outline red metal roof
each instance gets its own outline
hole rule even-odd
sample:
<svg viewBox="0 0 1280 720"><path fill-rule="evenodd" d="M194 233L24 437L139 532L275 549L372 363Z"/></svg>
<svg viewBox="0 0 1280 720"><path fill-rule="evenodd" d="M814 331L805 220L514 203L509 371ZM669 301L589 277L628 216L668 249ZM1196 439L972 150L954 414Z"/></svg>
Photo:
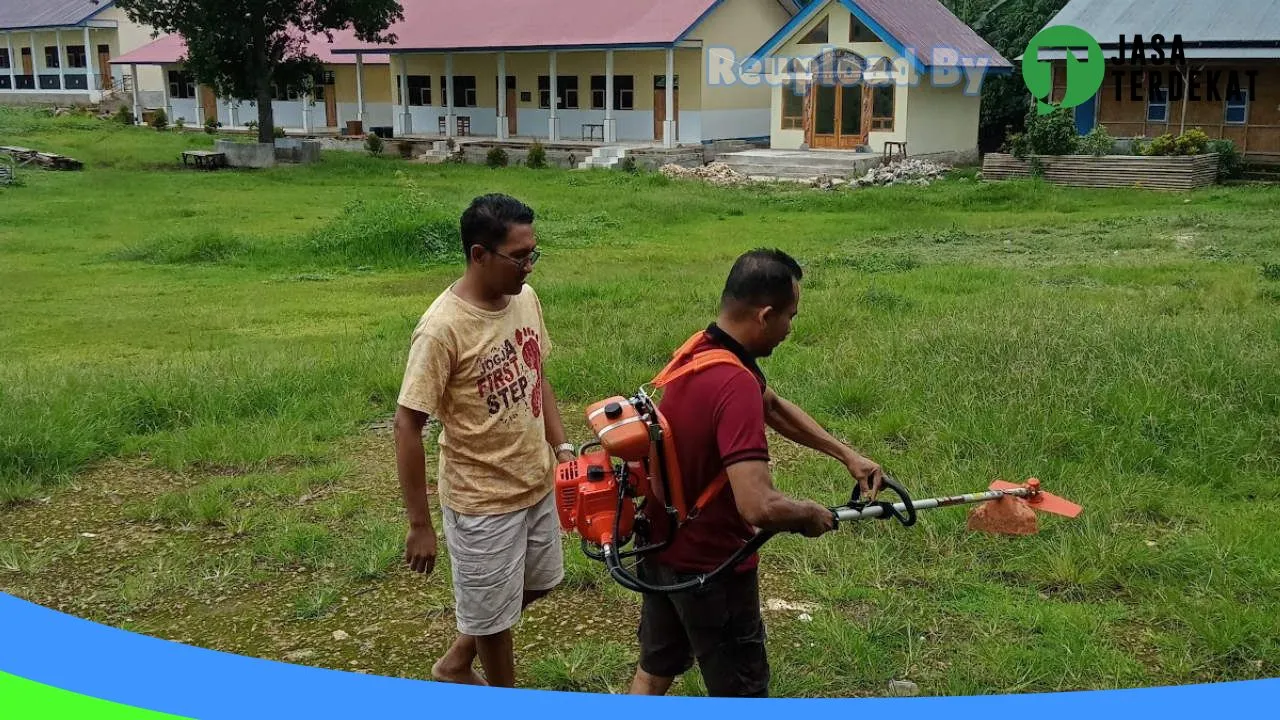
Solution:
<svg viewBox="0 0 1280 720"><path fill-rule="evenodd" d="M123 55L113 58L110 63L120 65L138 64L144 65L177 64L187 52L185 40L179 34L169 34ZM307 46L323 63L332 65L355 64L355 55L336 55L333 50L339 42L357 42L353 31L334 32L332 45L324 35L312 35ZM365 55L363 59L366 64L388 64L389 58L384 54Z"/></svg>
<svg viewBox="0 0 1280 720"><path fill-rule="evenodd" d="M1011 67L1011 63L937 0L854 0L855 4L865 11L906 47L913 48L925 65L931 65L933 48L950 48L962 56L991 58L990 67Z"/></svg>
<svg viewBox="0 0 1280 720"><path fill-rule="evenodd" d="M673 44L705 15L723 0L467 0L463 2L448 0L406 0L403 4L404 18L386 31L395 35L394 51L455 50L494 50L498 49L645 46L664 46ZM366 44L354 39L335 46L343 52L389 47Z"/></svg>

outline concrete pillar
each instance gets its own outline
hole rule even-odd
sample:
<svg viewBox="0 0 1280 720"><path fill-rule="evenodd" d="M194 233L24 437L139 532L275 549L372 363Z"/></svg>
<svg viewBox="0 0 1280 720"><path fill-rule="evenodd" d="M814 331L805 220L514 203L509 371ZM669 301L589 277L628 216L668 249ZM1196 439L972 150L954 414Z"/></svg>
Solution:
<svg viewBox="0 0 1280 720"><path fill-rule="evenodd" d="M456 107L455 90L453 67L453 53L446 53L445 60L446 75L445 82L444 94L446 98L445 137L453 137L456 131L456 118L454 108Z"/></svg>
<svg viewBox="0 0 1280 720"><path fill-rule="evenodd" d="M365 117L365 97L363 84L364 76L363 54L356 53L356 74L357 96L357 120L363 124Z"/></svg>
<svg viewBox="0 0 1280 720"><path fill-rule="evenodd" d="M64 92L67 90L65 76L65 69L67 62L67 56L63 42L62 35L62 30L58 29L55 33L56 53L57 53L59 82L60 89Z"/></svg>
<svg viewBox="0 0 1280 720"><path fill-rule="evenodd" d="M139 91L139 84L137 80L138 73L136 64L131 64L130 69L132 80L132 99L133 113L135 125L141 124L141 111Z"/></svg>
<svg viewBox="0 0 1280 720"><path fill-rule="evenodd" d="M205 110L203 106L203 86L197 82L195 85L195 103L196 127L203 128L205 121Z"/></svg>
<svg viewBox="0 0 1280 720"><path fill-rule="evenodd" d="M171 125L174 121L173 108L171 103L172 97L169 91L169 78L168 74L169 68L166 66L162 66L162 86L164 94L164 110L167 122Z"/></svg>
<svg viewBox="0 0 1280 720"><path fill-rule="evenodd" d="M87 73L86 81L88 90L92 93L104 88L99 88L98 75L98 71L96 67L97 57L97 53L93 51L93 46L91 40L90 29L86 26L83 31Z"/></svg>
<svg viewBox="0 0 1280 720"><path fill-rule="evenodd" d="M507 91L506 84L506 69L505 52L499 52L497 60L497 106L498 110L497 125L497 137L501 140L508 140L508 120L506 102Z"/></svg>
<svg viewBox="0 0 1280 720"><path fill-rule="evenodd" d="M666 52L665 99L664 146L670 148L675 146L677 138L675 136L676 129L674 101L674 48L667 48Z"/></svg>
<svg viewBox="0 0 1280 720"><path fill-rule="evenodd" d="M412 131L412 122L409 110L408 97L407 72L407 61L404 55L400 55L400 87L401 109L401 135L409 135Z"/></svg>
<svg viewBox="0 0 1280 720"><path fill-rule="evenodd" d="M614 51L610 48L606 53L606 82L604 142L609 143L616 142L617 134L614 101Z"/></svg>
<svg viewBox="0 0 1280 720"><path fill-rule="evenodd" d="M20 59L15 53L15 48L13 44L12 32L5 32L9 59L10 88L15 91L17 88L16 76L20 67Z"/></svg>
<svg viewBox="0 0 1280 720"><path fill-rule="evenodd" d="M313 97L311 93L304 93L301 98L302 104L302 113L303 131L307 134L311 134L313 130L312 113L313 101Z"/></svg>
<svg viewBox="0 0 1280 720"><path fill-rule="evenodd" d="M560 139L558 110L557 54L555 50L549 52L550 90L549 104L550 108L549 129L548 135L549 142L556 142Z"/></svg>

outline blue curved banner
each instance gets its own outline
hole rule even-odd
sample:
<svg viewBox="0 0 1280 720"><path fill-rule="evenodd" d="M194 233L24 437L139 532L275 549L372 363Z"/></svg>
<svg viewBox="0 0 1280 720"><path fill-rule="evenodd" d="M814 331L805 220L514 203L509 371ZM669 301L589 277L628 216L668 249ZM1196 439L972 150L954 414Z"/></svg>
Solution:
<svg viewBox="0 0 1280 720"><path fill-rule="evenodd" d="M70 616L0 593L0 681L0 710L0 718L52 717L45 706L17 702L18 688L41 688L114 703L113 718L122 706L200 720L263 718L371 718L409 713L437 718L464 712L529 717L620 717L658 712L707 715L732 714L736 720L762 719L788 713L889 717L899 720L1034 718L1038 720L1101 720L1105 718L1203 719L1233 714L1258 718L1274 716L1280 696L1280 679L1150 689L964 697L912 698L731 700L699 698L647 698L458 686L305 667L212 651L123 631ZM108 717L95 711L78 717Z"/></svg>

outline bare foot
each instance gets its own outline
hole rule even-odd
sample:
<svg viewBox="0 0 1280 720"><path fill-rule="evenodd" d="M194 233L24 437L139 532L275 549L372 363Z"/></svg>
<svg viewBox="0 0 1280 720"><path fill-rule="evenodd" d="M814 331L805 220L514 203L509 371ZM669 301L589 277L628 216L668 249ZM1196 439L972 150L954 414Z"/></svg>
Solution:
<svg viewBox="0 0 1280 720"><path fill-rule="evenodd" d="M443 658L434 664L431 671L432 679L438 682L485 686L486 682L473 668L468 667L460 671L454 668L446 668L442 666Z"/></svg>

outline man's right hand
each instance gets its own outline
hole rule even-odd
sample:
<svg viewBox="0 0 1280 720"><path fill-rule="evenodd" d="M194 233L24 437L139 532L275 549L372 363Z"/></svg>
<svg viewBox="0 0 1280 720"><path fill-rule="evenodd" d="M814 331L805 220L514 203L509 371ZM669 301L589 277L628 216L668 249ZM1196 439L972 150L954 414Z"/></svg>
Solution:
<svg viewBox="0 0 1280 720"><path fill-rule="evenodd" d="M804 501L804 505L810 511L801 531L804 536L811 538L816 538L837 528L837 518L832 510L812 501Z"/></svg>
<svg viewBox="0 0 1280 720"><path fill-rule="evenodd" d="M406 540L405 561L411 570L429 576L434 568L437 555L437 539L434 529L429 526L424 527L411 527Z"/></svg>

